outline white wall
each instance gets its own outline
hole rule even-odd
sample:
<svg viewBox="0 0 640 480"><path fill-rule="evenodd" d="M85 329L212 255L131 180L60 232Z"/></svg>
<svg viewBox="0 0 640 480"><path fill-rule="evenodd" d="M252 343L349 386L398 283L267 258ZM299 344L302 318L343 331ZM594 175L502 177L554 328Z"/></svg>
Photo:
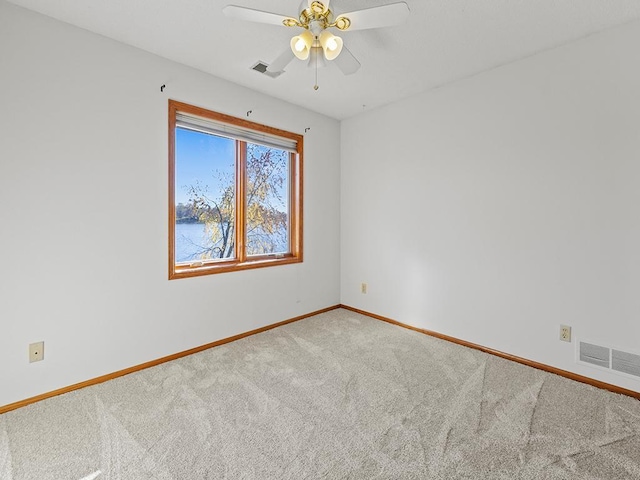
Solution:
<svg viewBox="0 0 640 480"><path fill-rule="evenodd" d="M166 60L0 1L0 249L4 271L0 279L0 406L338 303L339 299L339 122L248 90ZM305 260L302 264L171 281L167 281L167 100L171 98L241 117L253 109L251 120L300 133L311 127L305 138L304 245ZM28 343L45 340L45 362L28 364Z"/></svg>
<svg viewBox="0 0 640 480"><path fill-rule="evenodd" d="M639 353L640 349L640 67L638 60L640 23L617 28L342 122L341 302L408 323L638 391L640 381L574 363L574 345L558 341L560 323L571 325L575 336ZM368 281L369 293L363 296L359 290L361 282Z"/></svg>

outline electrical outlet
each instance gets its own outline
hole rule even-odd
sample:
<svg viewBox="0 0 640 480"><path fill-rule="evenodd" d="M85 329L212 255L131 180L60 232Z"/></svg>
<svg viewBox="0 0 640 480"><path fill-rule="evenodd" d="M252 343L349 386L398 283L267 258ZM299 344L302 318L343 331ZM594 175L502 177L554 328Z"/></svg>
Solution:
<svg viewBox="0 0 640 480"><path fill-rule="evenodd" d="M30 363L41 361L44 359L44 342L37 342L29 345L29 359Z"/></svg>
<svg viewBox="0 0 640 480"><path fill-rule="evenodd" d="M363 294L367 294L367 283L363 283L365 282L361 283L361 293Z"/></svg>
<svg viewBox="0 0 640 480"><path fill-rule="evenodd" d="M560 328L560 340L568 342L571 342L571 326L561 325Z"/></svg>

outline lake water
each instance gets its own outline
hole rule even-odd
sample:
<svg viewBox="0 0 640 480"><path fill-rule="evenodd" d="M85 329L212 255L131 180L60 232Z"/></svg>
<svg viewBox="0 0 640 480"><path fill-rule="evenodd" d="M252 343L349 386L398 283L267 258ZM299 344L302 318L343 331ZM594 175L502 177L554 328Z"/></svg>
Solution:
<svg viewBox="0 0 640 480"><path fill-rule="evenodd" d="M175 259L176 263L185 262L201 259L199 252L211 246L211 241L207 234L205 224L196 223L186 224L175 224ZM269 250L272 252L286 252L288 247L288 240L286 239L282 242L278 242L274 250Z"/></svg>
<svg viewBox="0 0 640 480"><path fill-rule="evenodd" d="M197 252L201 250L203 246L211 245L206 234L206 225L198 223L188 224L184 223L175 225L175 250L176 262L184 262L196 259Z"/></svg>

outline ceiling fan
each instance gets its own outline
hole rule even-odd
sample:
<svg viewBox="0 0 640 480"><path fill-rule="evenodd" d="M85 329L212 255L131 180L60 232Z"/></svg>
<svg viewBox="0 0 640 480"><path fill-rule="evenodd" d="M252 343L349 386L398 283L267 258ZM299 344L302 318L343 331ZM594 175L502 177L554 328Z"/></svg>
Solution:
<svg viewBox="0 0 640 480"><path fill-rule="evenodd" d="M330 7L330 0L303 0L299 8L300 13L298 18L278 14L229 4L222 10L227 16L236 19L304 29L290 40L290 46L268 66L267 71L280 74L294 58L305 60L309 59L309 66L316 66L316 84L313 89L318 89L317 80L317 68L324 65L325 60L334 61L345 75L354 74L360 67L360 63L344 45L342 39L328 31L334 28L340 31L350 31L376 28L401 24L408 16L410 12L407 2L398 2L336 15Z"/></svg>

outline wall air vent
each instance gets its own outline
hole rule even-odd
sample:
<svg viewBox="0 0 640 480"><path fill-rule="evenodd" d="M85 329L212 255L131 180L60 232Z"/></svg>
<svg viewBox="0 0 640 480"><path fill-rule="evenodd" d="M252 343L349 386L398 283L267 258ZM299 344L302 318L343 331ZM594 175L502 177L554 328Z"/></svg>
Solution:
<svg viewBox="0 0 640 480"><path fill-rule="evenodd" d="M250 68L271 78L276 78L283 73L283 71L277 72L271 72L267 70L268 66L269 65L261 61L259 61Z"/></svg>
<svg viewBox="0 0 640 480"><path fill-rule="evenodd" d="M610 368L610 349L608 348L583 342L580 342L579 347L579 357L580 361L606 368Z"/></svg>
<svg viewBox="0 0 640 480"><path fill-rule="evenodd" d="M637 355L613 349L612 354L612 369L621 372L640 377L640 355Z"/></svg>
<svg viewBox="0 0 640 480"><path fill-rule="evenodd" d="M580 363L585 363L599 367L620 374L631 375L640 379L640 354L627 352L611 347L602 346L587 342L579 341L577 344L577 351L576 360Z"/></svg>

